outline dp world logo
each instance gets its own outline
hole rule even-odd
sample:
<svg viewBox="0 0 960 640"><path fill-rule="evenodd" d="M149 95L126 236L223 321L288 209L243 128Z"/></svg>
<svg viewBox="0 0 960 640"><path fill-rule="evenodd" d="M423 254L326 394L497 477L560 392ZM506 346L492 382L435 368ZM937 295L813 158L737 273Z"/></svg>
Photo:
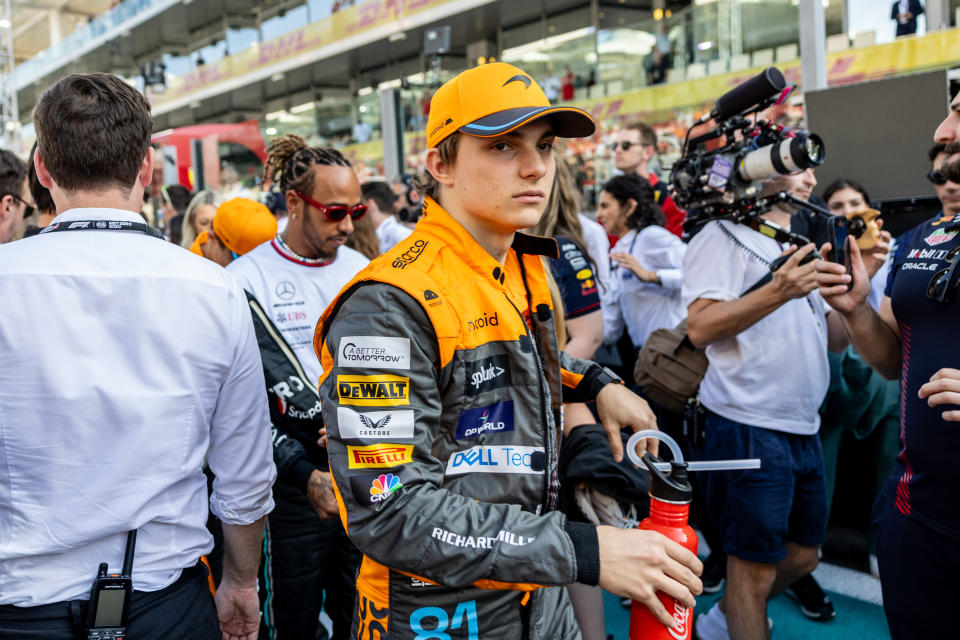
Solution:
<svg viewBox="0 0 960 640"><path fill-rule="evenodd" d="M296 291L294 285L290 282L285 280L280 282L276 287L275 290L276 295L282 300L289 300L294 297Z"/></svg>

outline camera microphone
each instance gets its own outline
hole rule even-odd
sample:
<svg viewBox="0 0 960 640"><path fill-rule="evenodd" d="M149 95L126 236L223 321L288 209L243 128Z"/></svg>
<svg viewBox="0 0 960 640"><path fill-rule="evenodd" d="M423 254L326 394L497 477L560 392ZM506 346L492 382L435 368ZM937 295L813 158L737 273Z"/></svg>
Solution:
<svg viewBox="0 0 960 640"><path fill-rule="evenodd" d="M710 112L710 116L718 121L726 120L763 101L782 92L787 86L783 75L776 67L769 67L761 73L731 90L716 100L714 109Z"/></svg>

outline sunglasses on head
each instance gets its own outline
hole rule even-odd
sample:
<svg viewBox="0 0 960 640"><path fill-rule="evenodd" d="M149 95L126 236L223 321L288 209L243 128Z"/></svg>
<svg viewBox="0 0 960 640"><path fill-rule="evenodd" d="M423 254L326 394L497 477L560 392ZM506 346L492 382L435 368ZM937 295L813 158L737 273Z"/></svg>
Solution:
<svg viewBox="0 0 960 640"><path fill-rule="evenodd" d="M930 281L927 291L927 298L942 303L950 302L955 292L960 285L960 245L956 245L947 255L948 266L934 274Z"/></svg>
<svg viewBox="0 0 960 640"><path fill-rule="evenodd" d="M619 145L624 151L628 151L631 147L639 145L640 146L647 146L645 143L641 142L623 141L618 142L614 142L610 144L610 148L614 151L616 151Z"/></svg>
<svg viewBox="0 0 960 640"><path fill-rule="evenodd" d="M929 181L935 185L940 186L947 184L948 180L941 170L936 170L928 173L926 176Z"/></svg>
<svg viewBox="0 0 960 640"><path fill-rule="evenodd" d="M293 192L301 198L308 204L321 211L328 221L335 222L341 222L349 213L351 220L358 220L366 214L367 210L367 206L361 203L348 207L344 205L326 205L313 199L299 191L295 190Z"/></svg>

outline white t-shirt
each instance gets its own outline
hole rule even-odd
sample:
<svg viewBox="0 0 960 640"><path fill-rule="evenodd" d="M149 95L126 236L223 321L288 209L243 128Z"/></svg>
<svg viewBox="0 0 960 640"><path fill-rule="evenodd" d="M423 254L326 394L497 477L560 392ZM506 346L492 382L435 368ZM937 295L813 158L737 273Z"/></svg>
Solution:
<svg viewBox="0 0 960 640"><path fill-rule="evenodd" d="M399 221L395 216L390 216L383 221L375 230L379 245L379 249L381 254L385 253L402 240L411 234L413 230Z"/></svg>
<svg viewBox="0 0 960 640"><path fill-rule="evenodd" d="M604 328L605 342L614 342L621 336L625 325L632 343L637 347L642 347L651 332L657 329L677 326L686 315L686 308L682 303L680 290L684 257L687 247L679 238L662 227L653 225L639 231L631 230L620 239L612 252L624 252L632 254L644 268L655 271L661 280L661 285L643 282L624 266L615 266L611 273L612 292L604 308Z"/></svg>
<svg viewBox="0 0 960 640"><path fill-rule="evenodd" d="M336 258L332 262L315 265L303 263L284 251L275 239L258 246L226 267L258 301L294 352L308 377L314 384L318 384L322 369L313 346L314 331L323 311L344 286L370 262L361 253L344 246L340 247Z"/></svg>
<svg viewBox="0 0 960 640"><path fill-rule="evenodd" d="M829 382L825 302L814 292L804 298L791 300L738 335L711 344L705 350L710 365L700 388L700 401L709 409L722 416L748 425L802 435L817 434L820 422L818 410L825 396ZM720 224L747 247L770 262L783 252L779 243L743 225L711 221L695 236L688 248L683 267L682 299L686 307L699 298L723 301L733 301L770 271L768 267L739 247L721 228Z"/></svg>

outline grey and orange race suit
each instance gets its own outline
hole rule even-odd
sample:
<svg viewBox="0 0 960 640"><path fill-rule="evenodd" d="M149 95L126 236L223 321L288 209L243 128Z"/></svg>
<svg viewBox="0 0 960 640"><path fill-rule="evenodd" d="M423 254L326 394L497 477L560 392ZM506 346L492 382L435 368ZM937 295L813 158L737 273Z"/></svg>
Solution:
<svg viewBox="0 0 960 640"><path fill-rule="evenodd" d="M503 264L494 259L436 202L427 198L423 217L412 235L358 274L324 313L314 340L324 373L320 381L323 415L328 431L328 452L343 524L364 558L358 575L354 638L432 640L496 638L577 638L580 634L562 586L576 581L596 585L600 574L596 528L568 521L555 509L558 492L557 464L561 402L593 400L602 386L619 380L597 364L572 358L558 351L553 309L541 255L557 255L555 240L518 234Z"/></svg>

